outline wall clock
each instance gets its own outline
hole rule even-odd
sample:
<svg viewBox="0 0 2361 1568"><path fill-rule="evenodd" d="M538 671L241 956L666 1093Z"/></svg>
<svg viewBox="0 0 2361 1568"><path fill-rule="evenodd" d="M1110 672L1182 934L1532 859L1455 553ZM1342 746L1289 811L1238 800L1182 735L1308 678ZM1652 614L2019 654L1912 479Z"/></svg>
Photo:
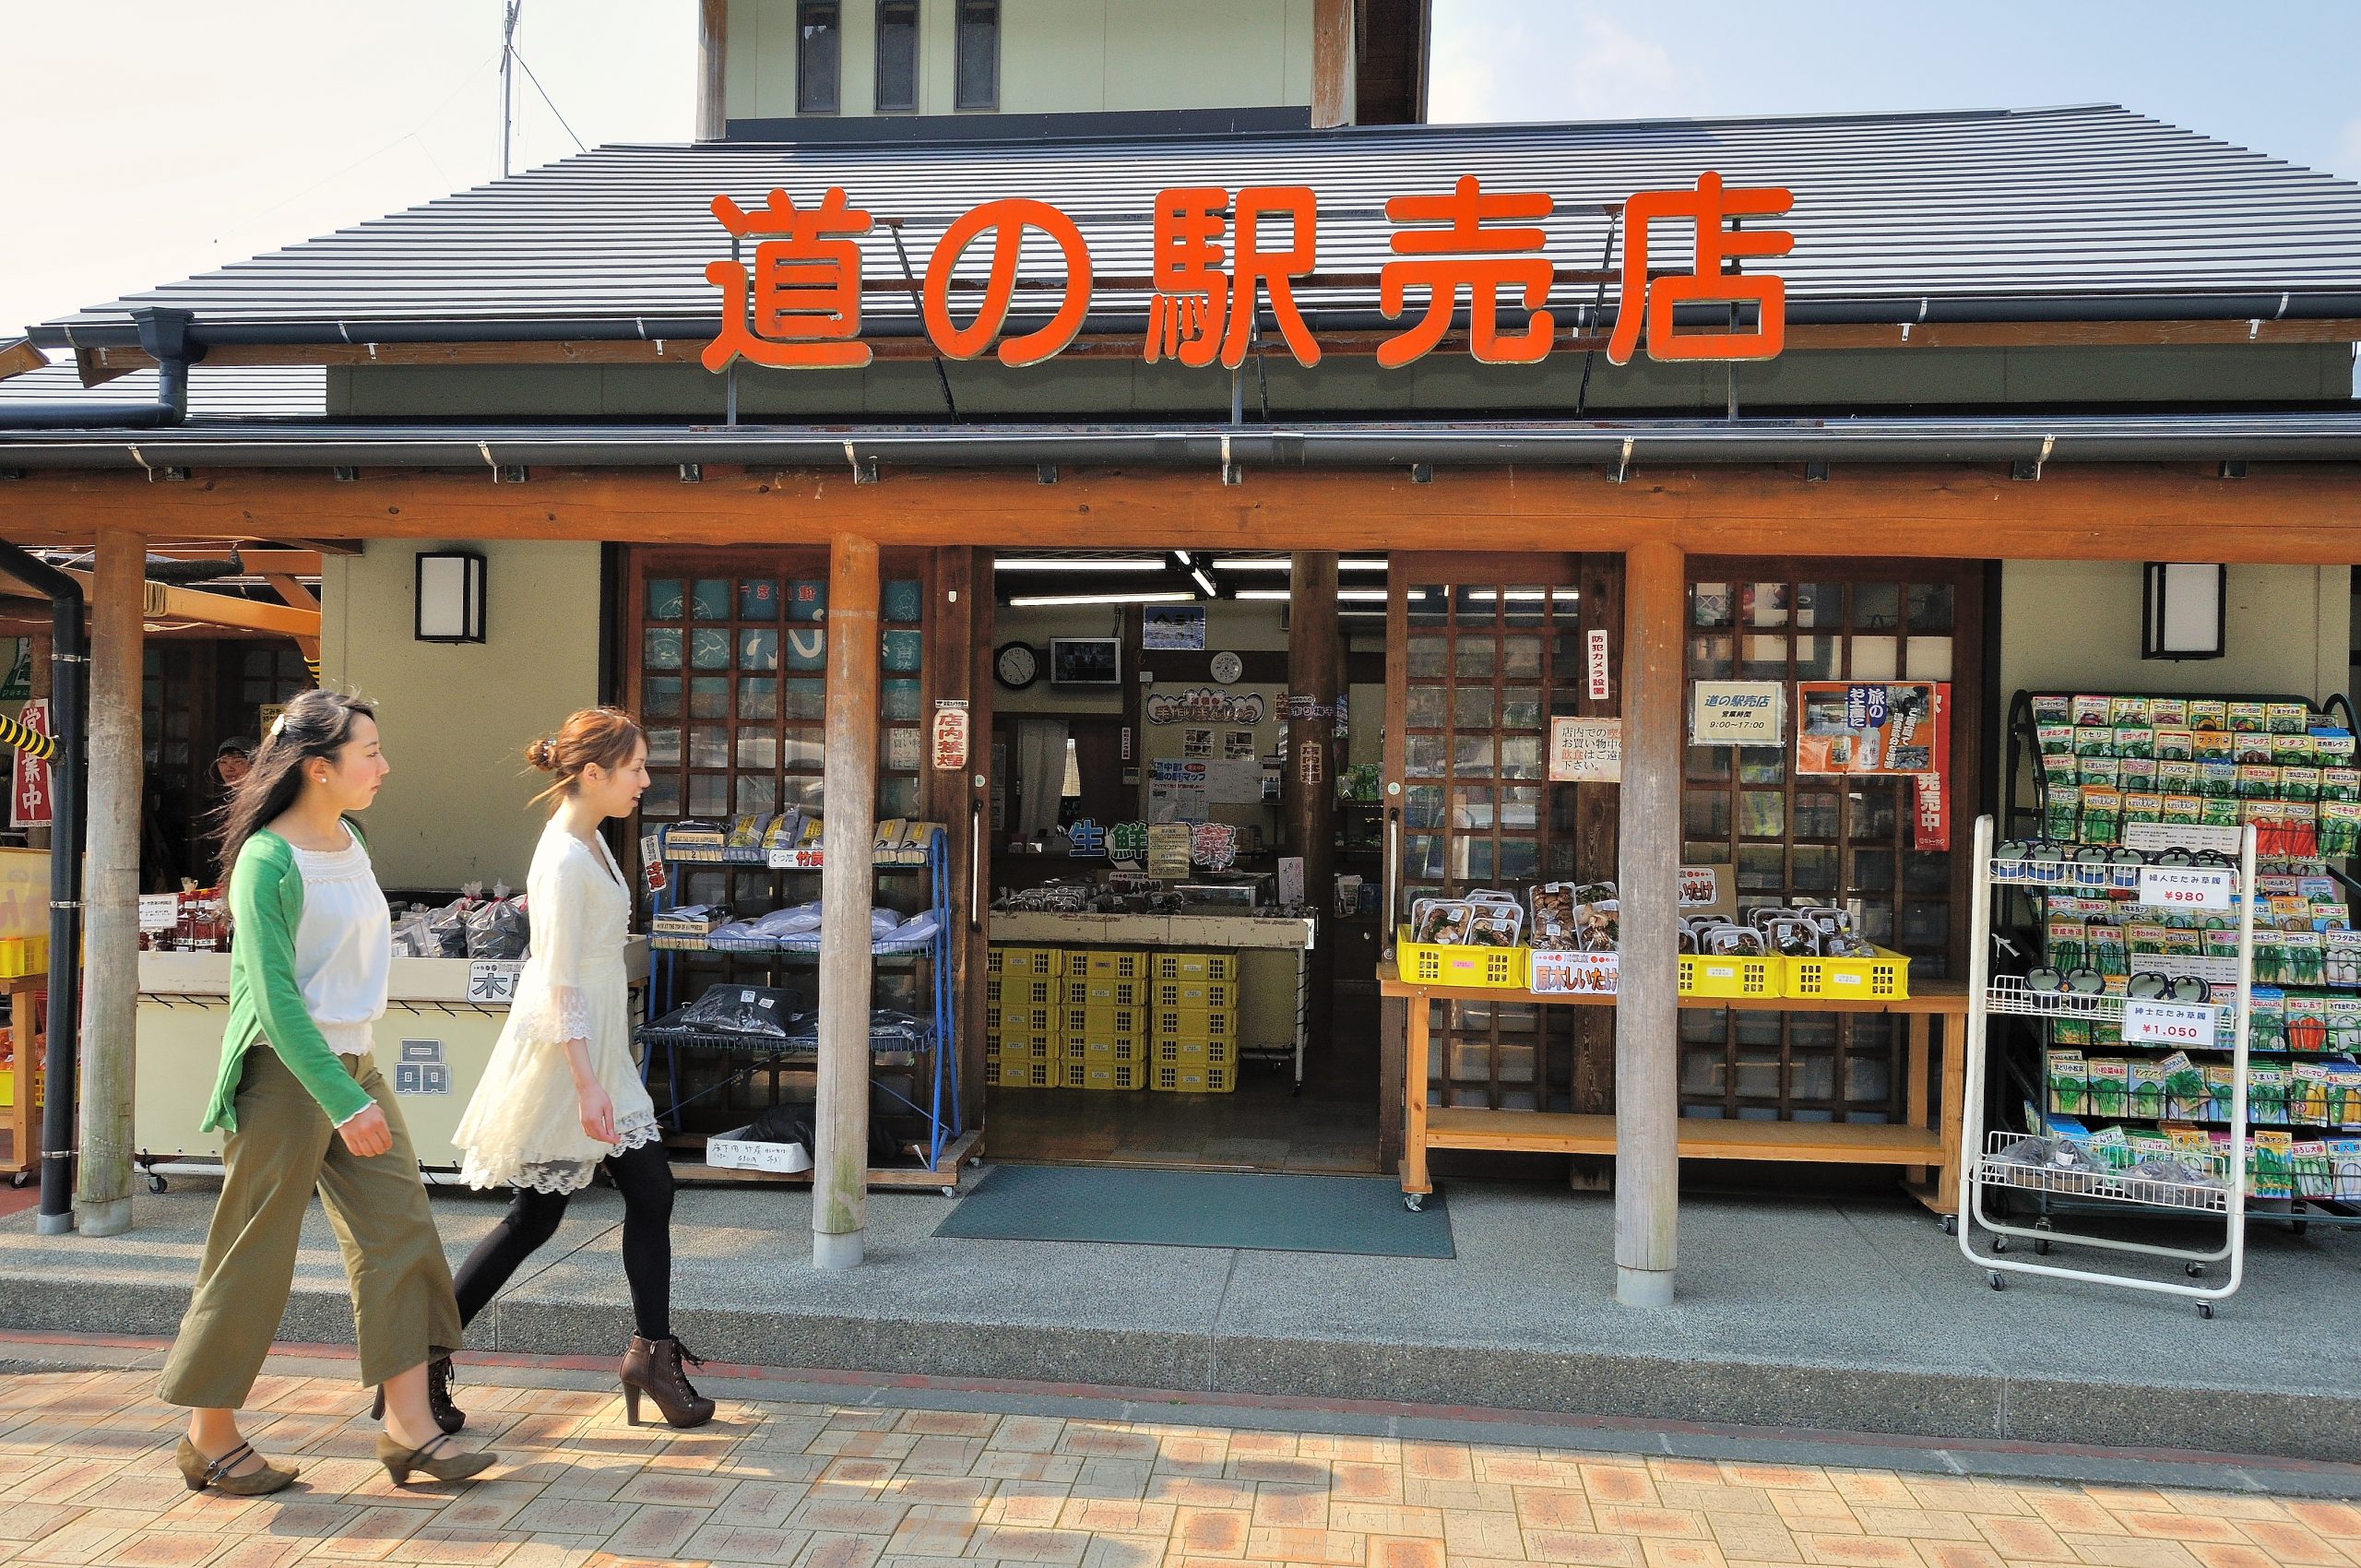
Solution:
<svg viewBox="0 0 2361 1568"><path fill-rule="evenodd" d="M1243 668L1242 659L1237 652L1225 650L1214 654L1210 662L1210 672L1215 683L1220 684L1234 684L1241 678Z"/></svg>
<svg viewBox="0 0 2361 1568"><path fill-rule="evenodd" d="M1024 642L1014 641L1000 646L995 651L994 665L995 679L1003 686L1011 690L1022 690L1035 683L1039 673L1039 659L1037 651Z"/></svg>

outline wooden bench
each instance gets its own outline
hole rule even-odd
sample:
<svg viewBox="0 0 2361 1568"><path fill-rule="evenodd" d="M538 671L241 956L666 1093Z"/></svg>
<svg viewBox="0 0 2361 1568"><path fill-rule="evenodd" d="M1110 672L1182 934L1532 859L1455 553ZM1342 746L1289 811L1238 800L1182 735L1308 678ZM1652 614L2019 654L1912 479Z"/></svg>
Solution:
<svg viewBox="0 0 2361 1568"><path fill-rule="evenodd" d="M1680 998L1681 1009L1883 1014L1905 1018L1904 1123L1879 1123L1681 1118L1677 1148L1681 1158L1800 1162L1900 1167L1906 1189L1936 1214L1955 1212L1960 1162L1967 995L1962 981L1921 981L1909 998L1887 1000ZM1561 1155L1612 1155L1617 1147L1613 1116L1531 1111L1430 1107L1426 1100L1430 1003L1440 1001L1611 1007L1614 997L1426 984L1404 980L1389 958L1379 965L1380 992L1408 1003L1401 1190L1412 1204L1433 1190L1428 1164L1430 1149L1462 1149ZM1937 1020L1941 1021L1940 1113L1932 1094Z"/></svg>

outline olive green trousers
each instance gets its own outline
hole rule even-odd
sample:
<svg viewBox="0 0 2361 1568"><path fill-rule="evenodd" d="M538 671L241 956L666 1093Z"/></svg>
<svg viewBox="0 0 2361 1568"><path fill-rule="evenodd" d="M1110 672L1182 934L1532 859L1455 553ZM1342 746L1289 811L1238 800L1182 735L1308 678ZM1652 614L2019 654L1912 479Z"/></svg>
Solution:
<svg viewBox="0 0 2361 1568"><path fill-rule="evenodd" d="M213 1218L196 1289L161 1379L160 1396L170 1404L200 1408L241 1408L264 1363L288 1303L305 1210L316 1189L338 1238L353 1294L361 1384L372 1387L461 1346L462 1330L447 1265L400 1109L374 1064L361 1064L353 1075L386 1115L394 1141L388 1152L365 1159L352 1156L321 1108L263 1039L247 1051L235 1102L236 1129L225 1138L223 1188Z"/></svg>

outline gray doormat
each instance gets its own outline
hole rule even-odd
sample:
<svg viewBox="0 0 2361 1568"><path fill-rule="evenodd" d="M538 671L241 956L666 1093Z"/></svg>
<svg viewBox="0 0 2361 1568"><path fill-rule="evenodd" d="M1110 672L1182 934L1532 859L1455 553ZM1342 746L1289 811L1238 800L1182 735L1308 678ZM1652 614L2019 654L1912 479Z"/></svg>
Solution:
<svg viewBox="0 0 2361 1568"><path fill-rule="evenodd" d="M1021 1165L1000 1165L954 1207L933 1232L937 1237L1160 1245L1451 1259L1455 1254L1448 1214L1440 1193L1428 1196L1421 1213L1407 1212L1397 1182L1386 1177L1352 1177Z"/></svg>

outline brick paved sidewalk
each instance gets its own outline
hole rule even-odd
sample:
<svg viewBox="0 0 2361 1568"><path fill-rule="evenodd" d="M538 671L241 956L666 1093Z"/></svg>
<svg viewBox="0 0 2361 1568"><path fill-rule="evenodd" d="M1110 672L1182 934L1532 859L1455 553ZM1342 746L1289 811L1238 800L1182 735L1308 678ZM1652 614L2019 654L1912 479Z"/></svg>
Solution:
<svg viewBox="0 0 2361 1568"><path fill-rule="evenodd" d="M299 1487L268 1500L188 1494L171 1464L181 1416L154 1399L152 1367L0 1374L0 1562L172 1568L282 1568L297 1562L384 1562L571 1568L580 1564L791 1564L799 1568L965 1568L993 1562L1109 1568L1321 1564L1339 1568L1477 1568L1527 1562L1688 1568L1758 1562L1885 1568L2001 1568L2006 1563L2177 1568L2361 1565L2361 1506L2255 1492L2003 1482L1820 1465L1757 1463L1219 1426L1125 1420L977 1409L990 1399L968 1392L935 1409L863 1401L865 1386L847 1384L841 1403L738 1397L780 1385L733 1376L706 1379L722 1409L711 1427L685 1433L624 1425L619 1398L559 1368L491 1369L460 1390L471 1434L500 1448L506 1463L475 1486L394 1488L369 1455L373 1431L348 1368L317 1360L286 1363L338 1375L266 1375L246 1431L266 1454L303 1464Z"/></svg>

